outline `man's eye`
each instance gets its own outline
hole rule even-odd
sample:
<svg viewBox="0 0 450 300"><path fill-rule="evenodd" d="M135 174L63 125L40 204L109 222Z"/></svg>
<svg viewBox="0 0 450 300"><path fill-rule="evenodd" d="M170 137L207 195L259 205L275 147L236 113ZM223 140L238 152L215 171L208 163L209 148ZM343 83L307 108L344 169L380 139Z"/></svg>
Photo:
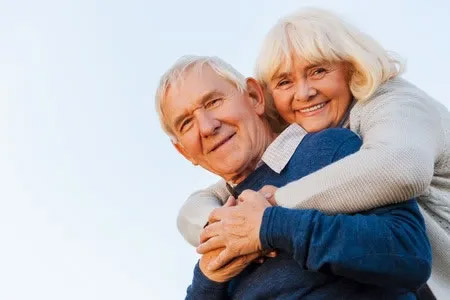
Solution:
<svg viewBox="0 0 450 300"><path fill-rule="evenodd" d="M204 108L206 109L210 109L215 108L221 105L223 101L223 99L222 98L218 98L207 102L206 104L205 102Z"/></svg>
<svg viewBox="0 0 450 300"><path fill-rule="evenodd" d="M184 132L188 130L189 129L192 122L192 119L186 119L181 123L180 128L180 132Z"/></svg>

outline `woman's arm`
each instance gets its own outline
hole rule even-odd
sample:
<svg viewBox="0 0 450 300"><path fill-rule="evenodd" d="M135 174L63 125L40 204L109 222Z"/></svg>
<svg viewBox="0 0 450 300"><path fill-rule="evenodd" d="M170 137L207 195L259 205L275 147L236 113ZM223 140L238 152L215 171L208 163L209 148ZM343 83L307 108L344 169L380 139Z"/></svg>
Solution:
<svg viewBox="0 0 450 300"><path fill-rule="evenodd" d="M441 151L443 139L439 113L436 103L416 87L400 79L394 79L382 86L372 98L355 106L351 114L352 129L359 134L364 141L360 151L344 158L316 172L277 190L274 200L281 206L292 208L313 208L329 213L352 213L407 200L424 192L432 180L436 158Z"/></svg>
<svg viewBox="0 0 450 300"><path fill-rule="evenodd" d="M222 206L230 195L228 191L224 180L220 180L220 181L203 190L197 191L190 195L189 197L180 209L177 219L177 226L179 231L185 239L188 242L195 247L199 245L199 239L201 231L207 223L210 212L215 208Z"/></svg>
<svg viewBox="0 0 450 300"><path fill-rule="evenodd" d="M263 249L279 249L293 255L294 259L305 269L342 276L364 283L387 287L415 290L425 283L430 276L431 268L431 248L426 235L425 225L415 199L403 203L379 208L368 213L349 215L342 214L330 216L314 210L296 210L279 207L269 207L264 212L260 233L261 244Z"/></svg>
<svg viewBox="0 0 450 300"><path fill-rule="evenodd" d="M363 283L386 287L416 289L426 282L431 273L431 248L426 233L424 221L415 200L387 206L354 215L343 214L327 215L316 210L307 210L289 209L277 206L272 207L260 193L245 189L241 194L240 204L234 207L218 208L211 214L211 220L217 220L206 228L202 234L203 244L196 249L200 253L207 253L213 250L224 249L208 264L209 270L219 270L233 258L257 251L275 249L291 255L302 268L345 277Z"/></svg>

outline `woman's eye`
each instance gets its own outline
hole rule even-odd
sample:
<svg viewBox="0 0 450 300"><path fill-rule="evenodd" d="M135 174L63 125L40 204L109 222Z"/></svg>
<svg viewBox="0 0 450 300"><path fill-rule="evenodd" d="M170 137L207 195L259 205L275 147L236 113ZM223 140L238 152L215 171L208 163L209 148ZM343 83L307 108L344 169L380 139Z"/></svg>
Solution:
<svg viewBox="0 0 450 300"><path fill-rule="evenodd" d="M217 107L222 104L223 99L222 98L219 98L212 100L208 102L204 105L205 109L209 109Z"/></svg>
<svg viewBox="0 0 450 300"><path fill-rule="evenodd" d="M285 79L281 80L280 83L279 81L277 85L278 87L286 85L290 83L290 81Z"/></svg>
<svg viewBox="0 0 450 300"><path fill-rule="evenodd" d="M319 77L324 75L326 73L326 69L321 67L316 69L315 69L311 72L311 76L315 77Z"/></svg>

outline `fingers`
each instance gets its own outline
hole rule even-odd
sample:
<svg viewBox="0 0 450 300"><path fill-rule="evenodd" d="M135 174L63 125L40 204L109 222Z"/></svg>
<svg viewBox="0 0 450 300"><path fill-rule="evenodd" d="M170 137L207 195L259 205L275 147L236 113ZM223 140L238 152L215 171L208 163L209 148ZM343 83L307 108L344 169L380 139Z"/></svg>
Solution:
<svg viewBox="0 0 450 300"><path fill-rule="evenodd" d="M242 203L246 201L248 201L254 198L254 197L257 192L256 192L252 190L244 190L239 196L237 200L239 202L237 203Z"/></svg>
<svg viewBox="0 0 450 300"><path fill-rule="evenodd" d="M202 230L200 237L200 242L201 244L205 242L209 239L213 237L218 235L218 233L221 228L221 222L214 222L216 223L211 223Z"/></svg>
<svg viewBox="0 0 450 300"><path fill-rule="evenodd" d="M218 214L218 210L221 208L217 208L215 209L209 214L208 221L209 223L213 223L220 220Z"/></svg>
<svg viewBox="0 0 450 300"><path fill-rule="evenodd" d="M216 271L212 271L214 274L214 272L221 273L225 276L225 278L229 280L244 270L249 264L253 262L258 258L259 254L260 253L252 253L252 254L241 256L238 257L233 259L227 264L221 268Z"/></svg>
<svg viewBox="0 0 450 300"><path fill-rule="evenodd" d="M228 207L235 206L237 203L236 199L232 196L229 196L229 197L226 202L223 206L224 207Z"/></svg>
<svg viewBox="0 0 450 300"><path fill-rule="evenodd" d="M209 223L213 223L221 220L228 209L231 209L228 207L222 206L224 207L216 208L210 213L208 221ZM227 202L228 204L228 199Z"/></svg>
<svg viewBox="0 0 450 300"><path fill-rule="evenodd" d="M223 240L220 236L216 236L210 238L205 242L199 245L196 249L197 253L202 254L204 254L211 251L219 248L223 248L225 246Z"/></svg>
<svg viewBox="0 0 450 300"><path fill-rule="evenodd" d="M277 202L276 202L275 198L271 197L273 198L271 198L267 200L270 204L272 206L278 206Z"/></svg>
<svg viewBox="0 0 450 300"><path fill-rule="evenodd" d="M271 186L263 186L259 191L266 199L270 199L273 195L273 192Z"/></svg>
<svg viewBox="0 0 450 300"><path fill-rule="evenodd" d="M241 257L245 257L245 262L248 264L254 261L259 258L261 254L259 253L261 252L254 252L256 253L246 254L248 255L244 255Z"/></svg>
<svg viewBox="0 0 450 300"><path fill-rule="evenodd" d="M240 194L238 198L242 198L245 199L250 197L256 193L255 191L247 189L248 190L245 190Z"/></svg>
<svg viewBox="0 0 450 300"><path fill-rule="evenodd" d="M271 185L267 185L263 187L259 190L259 191L272 206L276 206L277 204L275 200L275 193L277 189L277 187Z"/></svg>
<svg viewBox="0 0 450 300"><path fill-rule="evenodd" d="M260 257L261 253L257 252L249 254L240 256L233 258L233 259L222 267L222 270L226 268L228 270L232 272L232 270L242 270L251 263L255 261ZM215 270L211 270L209 271L214 271ZM208 269L209 270L209 266Z"/></svg>
<svg viewBox="0 0 450 300"><path fill-rule="evenodd" d="M209 271L207 266L209 260L219 254L220 249L217 249L206 254L201 257L200 262L200 268L203 274L208 277L208 278L217 282L226 282L230 280L241 272L261 254L259 252L241 256L235 258L221 268L217 270L213 271Z"/></svg>
<svg viewBox="0 0 450 300"><path fill-rule="evenodd" d="M209 263L207 268L208 268L209 271L214 271L220 268L230 262L235 256L234 256L226 249L222 250L219 255L213 260ZM246 258L241 258L241 260L245 259Z"/></svg>
<svg viewBox="0 0 450 300"><path fill-rule="evenodd" d="M275 206L277 205L274 198L274 194L271 192L263 192L262 194L265 199L269 202L271 206Z"/></svg>
<svg viewBox="0 0 450 300"><path fill-rule="evenodd" d="M264 257L257 257L255 260L256 263L260 264L264 263L265 259Z"/></svg>
<svg viewBox="0 0 450 300"><path fill-rule="evenodd" d="M278 254L276 250L272 250L272 251L266 253L265 255L266 257L270 257L273 258L277 256Z"/></svg>
<svg viewBox="0 0 450 300"><path fill-rule="evenodd" d="M258 262L259 259L265 259L262 257L260 257L260 253L256 252L255 253L247 254L248 255L243 255L233 259L227 266L232 264L240 269L243 269L251 263L254 262ZM261 264L263 262L262 260Z"/></svg>

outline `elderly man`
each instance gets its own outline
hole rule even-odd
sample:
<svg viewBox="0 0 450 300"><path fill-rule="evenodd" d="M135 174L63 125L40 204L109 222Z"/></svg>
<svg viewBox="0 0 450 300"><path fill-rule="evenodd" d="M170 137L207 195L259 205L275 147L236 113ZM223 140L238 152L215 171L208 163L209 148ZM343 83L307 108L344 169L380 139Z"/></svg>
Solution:
<svg viewBox="0 0 450 300"><path fill-rule="evenodd" d="M354 133L344 129L331 129L308 135L297 124L292 124L278 136L272 130L266 117L264 92L258 82L251 78L246 79L229 65L217 58L205 57L183 57L163 76L156 97L156 105L163 128L170 136L175 147L186 159L220 176L239 194L238 205L233 205L233 198L222 208L217 209L210 215L210 225L206 227L201 238L203 244L200 252L211 251L204 254L195 268L193 281L187 292L187 299L338 299L415 299L415 291L430 277L431 253L423 221L415 200L358 214L329 216L314 210L295 210L272 206L258 190L265 185L281 186L300 178L358 150L362 142ZM278 255L259 265L251 261L270 249L277 249ZM216 248L226 246L225 251Z"/></svg>

